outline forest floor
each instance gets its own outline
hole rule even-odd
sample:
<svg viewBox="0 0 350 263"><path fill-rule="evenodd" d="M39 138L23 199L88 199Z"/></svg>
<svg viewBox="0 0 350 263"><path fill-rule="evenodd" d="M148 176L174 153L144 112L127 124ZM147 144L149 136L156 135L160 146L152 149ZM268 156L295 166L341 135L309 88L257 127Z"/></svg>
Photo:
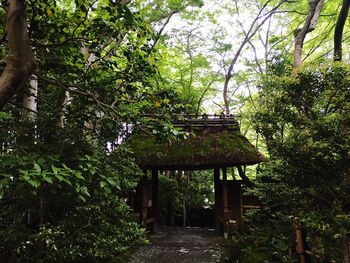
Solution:
<svg viewBox="0 0 350 263"><path fill-rule="evenodd" d="M166 227L159 229L156 234L150 236L150 244L149 244L138 249L132 256L129 263L210 263L221 262L221 257L224 250L221 244L222 240L222 237L216 235L214 230L203 228L195 228Z"/></svg>

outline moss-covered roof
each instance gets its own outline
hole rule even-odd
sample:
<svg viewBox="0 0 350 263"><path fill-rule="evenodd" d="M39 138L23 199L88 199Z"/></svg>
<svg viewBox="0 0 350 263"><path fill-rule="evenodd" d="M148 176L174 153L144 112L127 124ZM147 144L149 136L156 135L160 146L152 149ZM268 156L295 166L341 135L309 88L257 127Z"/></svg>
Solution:
<svg viewBox="0 0 350 263"><path fill-rule="evenodd" d="M196 136L192 135L186 139L179 141L160 141L151 136L133 135L127 143L133 152L136 162L141 168L146 169L173 170L186 170L209 169L217 167L228 167L242 165L251 165L261 162L265 159L252 144L237 130L224 129L218 132L201 133Z"/></svg>

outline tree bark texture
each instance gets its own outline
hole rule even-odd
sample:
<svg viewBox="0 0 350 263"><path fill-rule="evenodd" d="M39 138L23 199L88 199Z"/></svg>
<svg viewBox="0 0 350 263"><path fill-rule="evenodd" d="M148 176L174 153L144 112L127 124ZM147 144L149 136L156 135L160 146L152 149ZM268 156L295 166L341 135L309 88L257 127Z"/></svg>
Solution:
<svg viewBox="0 0 350 263"><path fill-rule="evenodd" d="M350 0L343 0L342 6L336 23L334 35L334 61L341 61L342 59L342 45L343 31L346 20L348 16L349 8L350 4Z"/></svg>
<svg viewBox="0 0 350 263"><path fill-rule="evenodd" d="M24 0L9 0L8 3L7 26L6 24L8 43L9 47L7 61L5 68L0 77L0 110L4 107L16 93L16 92L22 88L35 69L35 61L34 54L31 48L28 34L27 23Z"/></svg>
<svg viewBox="0 0 350 263"><path fill-rule="evenodd" d="M306 19L304 25L301 29L297 29L295 32L294 54L294 67L297 68L301 66L302 62L302 52L305 38L307 33L308 33L315 29L316 24L321 11L323 6L324 0L309 0L309 8Z"/></svg>
<svg viewBox="0 0 350 263"><path fill-rule="evenodd" d="M22 120L25 122L29 122L33 123L36 119L37 105L38 85L38 81L36 76L34 75L33 74L31 81L30 79L28 90L23 99L23 107Z"/></svg>

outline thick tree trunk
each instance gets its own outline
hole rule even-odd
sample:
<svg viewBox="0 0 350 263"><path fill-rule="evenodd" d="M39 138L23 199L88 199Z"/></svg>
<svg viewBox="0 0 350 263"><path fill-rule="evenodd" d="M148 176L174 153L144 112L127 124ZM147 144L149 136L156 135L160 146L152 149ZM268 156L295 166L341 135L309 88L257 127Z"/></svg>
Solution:
<svg viewBox="0 0 350 263"><path fill-rule="evenodd" d="M334 35L334 61L341 61L342 59L342 43L343 31L346 20L348 16L349 8L350 4L350 0L343 0L342 7L339 14L338 19L336 23Z"/></svg>
<svg viewBox="0 0 350 263"><path fill-rule="evenodd" d="M315 29L318 19L319 16L323 6L324 0L309 0L309 8L308 12L303 28L295 30L294 56L294 67L297 68L301 66L302 62L302 53L304 41L307 33L308 33Z"/></svg>
<svg viewBox="0 0 350 263"><path fill-rule="evenodd" d="M18 90L22 88L27 80L33 72L35 68L35 59L30 44L27 28L27 24L24 0L9 0L6 29L7 29L9 52L6 66L0 78L0 109L2 109L7 102L15 95Z"/></svg>

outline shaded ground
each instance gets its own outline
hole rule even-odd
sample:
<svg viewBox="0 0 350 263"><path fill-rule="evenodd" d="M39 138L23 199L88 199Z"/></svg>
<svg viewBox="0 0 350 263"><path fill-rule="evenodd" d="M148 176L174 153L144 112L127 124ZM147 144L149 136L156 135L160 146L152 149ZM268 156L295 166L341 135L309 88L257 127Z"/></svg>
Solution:
<svg viewBox="0 0 350 263"><path fill-rule="evenodd" d="M136 251L129 262L134 263L210 263L220 262L221 254L223 253L223 249L220 244L221 238L217 236L213 230L206 229L180 228L175 228L165 227L167 228L162 228L155 234L150 237L151 244L145 246Z"/></svg>

